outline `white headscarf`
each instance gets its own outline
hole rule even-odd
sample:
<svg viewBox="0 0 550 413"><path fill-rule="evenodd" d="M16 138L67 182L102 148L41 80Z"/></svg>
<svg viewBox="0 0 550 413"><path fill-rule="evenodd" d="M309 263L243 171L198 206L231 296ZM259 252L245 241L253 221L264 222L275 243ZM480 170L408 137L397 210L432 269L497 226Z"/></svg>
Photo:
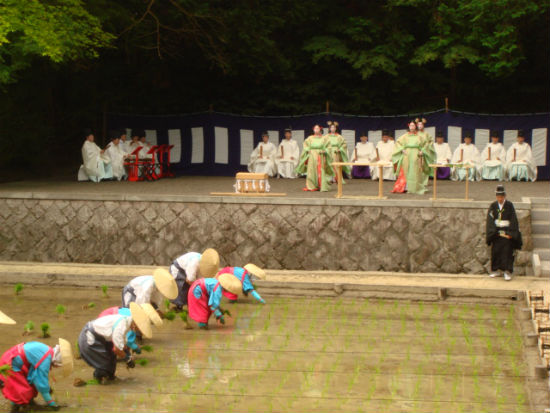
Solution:
<svg viewBox="0 0 550 413"><path fill-rule="evenodd" d="M59 345L57 345L53 348L53 352L52 363L54 367L58 367L62 366L62 358Z"/></svg>

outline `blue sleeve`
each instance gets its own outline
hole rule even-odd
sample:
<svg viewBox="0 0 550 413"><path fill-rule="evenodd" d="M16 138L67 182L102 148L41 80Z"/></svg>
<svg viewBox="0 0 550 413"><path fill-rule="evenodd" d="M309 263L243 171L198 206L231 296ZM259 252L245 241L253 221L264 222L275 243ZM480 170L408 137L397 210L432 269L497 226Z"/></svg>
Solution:
<svg viewBox="0 0 550 413"><path fill-rule="evenodd" d="M17 356L12 359L12 369L15 373L16 372L20 371L23 365L23 364L22 360L20 356Z"/></svg>
<svg viewBox="0 0 550 413"><path fill-rule="evenodd" d="M243 286L242 290L246 293L247 292L254 290L254 286L252 284L249 277L248 273L247 273L244 278L244 280L242 284ZM240 279L239 276L238 278Z"/></svg>
<svg viewBox="0 0 550 413"><path fill-rule="evenodd" d="M217 289L210 294L208 304L211 310L214 311L219 307L221 301L222 295L222 289L221 284Z"/></svg>
<svg viewBox="0 0 550 413"><path fill-rule="evenodd" d="M133 330L129 330L127 333L126 338L126 342L127 346L133 350L135 350L139 349L139 345L136 342L136 334Z"/></svg>
<svg viewBox="0 0 550 413"><path fill-rule="evenodd" d="M202 291L200 285L196 285L196 286L193 291L193 294L195 298L200 299L202 295Z"/></svg>
<svg viewBox="0 0 550 413"><path fill-rule="evenodd" d="M51 356L49 356L39 365L37 369L31 368L28 375L27 380L34 385L37 390L48 404L53 403L50 393L49 376L51 360Z"/></svg>
<svg viewBox="0 0 550 413"><path fill-rule="evenodd" d="M257 291L253 290L252 293L252 294L256 300L261 302L264 303L266 302L262 299L262 298Z"/></svg>

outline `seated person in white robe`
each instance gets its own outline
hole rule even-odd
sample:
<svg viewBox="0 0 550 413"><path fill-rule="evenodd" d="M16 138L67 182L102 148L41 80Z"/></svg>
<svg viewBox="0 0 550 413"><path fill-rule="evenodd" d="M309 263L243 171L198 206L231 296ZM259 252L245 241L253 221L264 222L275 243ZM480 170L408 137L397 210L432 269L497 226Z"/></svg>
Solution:
<svg viewBox="0 0 550 413"><path fill-rule="evenodd" d="M144 132L141 131L137 129L133 129L131 135L131 141L127 144L128 150L129 155L142 145L140 144L139 139L142 134L145 135Z"/></svg>
<svg viewBox="0 0 550 413"><path fill-rule="evenodd" d="M143 147L139 153L139 159L152 159L154 155L152 154L148 154L149 150L151 149L153 145L152 145L146 141L145 131L139 131L142 132L139 137L139 145Z"/></svg>
<svg viewBox="0 0 550 413"><path fill-rule="evenodd" d="M488 143L482 152L481 157L481 164L480 168L481 178L485 180L494 180L503 181L505 177L505 171L506 151L503 145L499 141L499 135L497 131L491 131L491 142Z"/></svg>
<svg viewBox="0 0 550 413"><path fill-rule="evenodd" d="M515 143L508 149L506 157L507 171L507 176L510 181L515 180L519 181L523 180L528 181L528 180L535 181L537 177L537 167L535 163L530 145L525 142L524 132L520 130L518 133L517 142Z"/></svg>
<svg viewBox="0 0 550 413"><path fill-rule="evenodd" d="M111 179L113 175L110 161L104 154L105 150L102 150L94 141L94 136L91 130L87 129L85 132L85 141L81 149L83 162L78 172L78 181L85 181L90 180L97 183L105 179Z"/></svg>
<svg viewBox="0 0 550 413"><path fill-rule="evenodd" d="M464 143L460 144L454 152L451 161L452 164L458 164L457 166L453 166L451 176L451 180L456 181L462 181L466 179L466 171L469 170L469 180L472 181L479 180L479 170L480 156L479 151L472 142L472 136L470 132L466 132L464 138ZM469 165L474 167L468 169L458 166L459 165Z"/></svg>
<svg viewBox="0 0 550 413"><path fill-rule="evenodd" d="M111 131L110 135L112 138L111 143L107 147L105 151L105 155L110 161L112 167L112 171L113 177L120 181L127 178L127 174L125 169L124 162L125 158L127 155L121 147L120 137L119 131Z"/></svg>
<svg viewBox="0 0 550 413"><path fill-rule="evenodd" d="M444 142L444 137L442 131L437 131L436 136L436 142L434 143L434 147L436 154L436 163L439 165L446 165L450 163L452 158L452 153L449 144L446 142ZM438 167L437 170L437 179L449 179L451 172L450 167Z"/></svg>
<svg viewBox="0 0 550 413"><path fill-rule="evenodd" d="M376 161L376 152L374 146L371 142L368 142L368 136L366 132L362 132L360 136L360 141L357 143L353 153L352 160L354 162L366 163ZM369 166L362 166L358 165L353 167L351 173L353 178L361 179L360 178L366 179L371 178L371 175Z"/></svg>
<svg viewBox="0 0 550 413"><path fill-rule="evenodd" d="M285 130L285 137L279 145L275 162L276 162L277 170L279 175L284 178L296 178L297 176L295 169L298 164L300 156L300 150L296 141L292 139L292 130L290 127Z"/></svg>
<svg viewBox="0 0 550 413"><path fill-rule="evenodd" d="M275 175L277 171L275 160L277 149L269 140L269 136L267 132L262 133L262 140L250 155L250 162L248 165L248 171L254 173L265 173L271 177Z"/></svg>
<svg viewBox="0 0 550 413"><path fill-rule="evenodd" d="M376 156L375 160L379 163L384 164L383 171L383 180L389 180L394 181L396 178L394 172L392 161L391 161L395 143L391 132L385 129L382 133L382 139L376 146L375 153L376 151ZM373 180L379 180L379 166L372 166L371 171L371 175Z"/></svg>
<svg viewBox="0 0 550 413"><path fill-rule="evenodd" d="M119 144L121 149L127 154L131 153L130 148L130 143L127 139L127 134L126 129L121 129L119 132L119 136L120 140Z"/></svg>

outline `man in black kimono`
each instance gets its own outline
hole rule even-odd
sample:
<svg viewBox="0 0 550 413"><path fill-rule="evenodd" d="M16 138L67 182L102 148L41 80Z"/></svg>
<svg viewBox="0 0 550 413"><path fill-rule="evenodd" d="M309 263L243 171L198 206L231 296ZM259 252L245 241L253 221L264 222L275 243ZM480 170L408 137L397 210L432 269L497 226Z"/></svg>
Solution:
<svg viewBox="0 0 550 413"><path fill-rule="evenodd" d="M486 225L486 240L487 244L492 246L491 255L491 272L490 277L496 277L501 276L503 271L505 281L509 281L512 279L514 255L514 250L522 248L522 238L519 229L518 221L513 203L507 200L504 186L498 184L496 192L496 201L491 204L488 211Z"/></svg>

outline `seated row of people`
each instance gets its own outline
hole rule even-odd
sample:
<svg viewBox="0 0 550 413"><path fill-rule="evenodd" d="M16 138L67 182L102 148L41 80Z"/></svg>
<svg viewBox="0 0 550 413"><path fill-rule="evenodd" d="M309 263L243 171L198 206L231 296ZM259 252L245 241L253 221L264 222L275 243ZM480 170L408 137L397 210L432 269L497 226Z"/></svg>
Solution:
<svg viewBox="0 0 550 413"><path fill-rule="evenodd" d="M88 181L99 182L103 180L119 180L127 179L128 174L124 162L134 157L133 153L136 149L141 148L137 154L139 159L145 159L150 158L154 155L149 154L152 145L146 142L145 131L138 129L133 129L131 141L127 141L127 135L126 130L113 130L109 132L109 144L102 150L95 142L95 137L93 133L89 128L84 131L85 140L81 150L83 162L78 172L78 181Z"/></svg>
<svg viewBox="0 0 550 413"><path fill-rule="evenodd" d="M443 165L447 164L460 165L467 165L472 168L466 168L458 166L452 166L452 168L438 168L438 178L447 178L439 174L449 174L452 180L465 180L468 173L469 180L516 180L535 181L537 176L537 167L534 161L530 145L525 142L524 132L520 130L517 137L517 141L506 150L500 140L498 132L491 131L491 141L485 147L481 153L472 142L472 136L470 132L465 132L464 142L458 146L452 155L448 144L444 142L442 133L438 131L434 147L437 155L437 163Z"/></svg>

